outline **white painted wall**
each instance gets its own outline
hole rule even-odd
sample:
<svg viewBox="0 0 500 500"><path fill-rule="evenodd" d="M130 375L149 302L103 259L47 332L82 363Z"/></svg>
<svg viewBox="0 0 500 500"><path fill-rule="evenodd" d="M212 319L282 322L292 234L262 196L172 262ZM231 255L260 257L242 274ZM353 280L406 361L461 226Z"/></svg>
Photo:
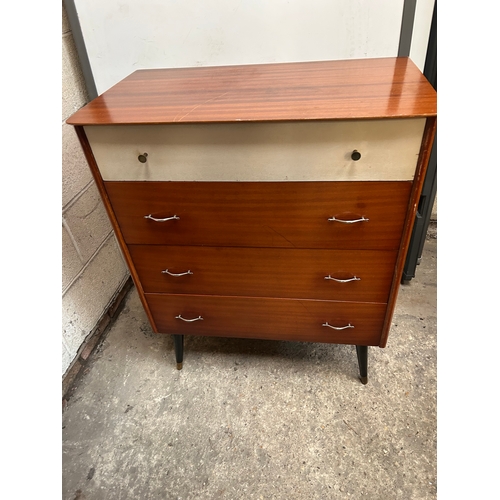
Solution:
<svg viewBox="0 0 500 500"><path fill-rule="evenodd" d="M428 42L430 31L435 0L417 0L416 5L412 39L410 51L410 57L423 73L424 68Z"/></svg>
<svg viewBox="0 0 500 500"><path fill-rule="evenodd" d="M181 0L120 0L74 0L98 92L101 93L137 69L144 68L202 66L358 58L390 57L397 56L404 0Z"/></svg>

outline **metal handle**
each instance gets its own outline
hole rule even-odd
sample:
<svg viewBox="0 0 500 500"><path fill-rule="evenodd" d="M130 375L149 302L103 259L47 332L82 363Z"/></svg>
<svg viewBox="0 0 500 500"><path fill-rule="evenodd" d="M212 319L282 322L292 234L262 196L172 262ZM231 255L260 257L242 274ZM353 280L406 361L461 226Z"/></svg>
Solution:
<svg viewBox="0 0 500 500"><path fill-rule="evenodd" d="M177 274L169 272L169 270L167 269L160 272L167 274L174 277L178 277L186 275L191 275L194 273L189 270L186 272L181 273Z"/></svg>
<svg viewBox="0 0 500 500"><path fill-rule="evenodd" d="M178 220L181 218L175 215L171 217L160 219L155 218L150 214L146 216L144 216L144 218L154 220L152 221L159 222L163 222L173 220Z"/></svg>
<svg viewBox="0 0 500 500"><path fill-rule="evenodd" d="M350 323L346 326L340 327L336 327L331 325L327 322L325 322L322 326L331 328L335 330L342 330L350 328L355 328Z"/></svg>
<svg viewBox="0 0 500 500"><path fill-rule="evenodd" d="M332 280L341 283L345 283L353 281L357 281L361 280L361 279L355 276L351 278L347 279L339 279L331 277L331 275L329 275L324 278L324 279L328 280Z"/></svg>
<svg viewBox="0 0 500 500"><path fill-rule="evenodd" d="M185 322L192 322L200 320L204 320L203 319L200 315L198 318L188 319L183 318L181 315L179 315L174 318L179 319Z"/></svg>
<svg viewBox="0 0 500 500"><path fill-rule="evenodd" d="M141 155L138 156L138 158L139 162L144 163L148 162L147 161L148 153L146 152Z"/></svg>
<svg viewBox="0 0 500 500"><path fill-rule="evenodd" d="M351 224L360 222L369 221L369 219L368 219L363 216L359 219L351 220L346 220L338 219L335 217L329 218L328 221L334 221L347 224Z"/></svg>

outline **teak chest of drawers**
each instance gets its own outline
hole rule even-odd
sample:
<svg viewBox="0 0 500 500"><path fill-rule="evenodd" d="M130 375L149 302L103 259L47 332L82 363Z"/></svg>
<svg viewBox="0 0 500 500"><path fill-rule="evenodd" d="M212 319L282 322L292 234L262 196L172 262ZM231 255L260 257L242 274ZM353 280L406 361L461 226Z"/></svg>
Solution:
<svg viewBox="0 0 500 500"><path fill-rule="evenodd" d="M362 383L366 383L368 346L385 347L415 215L436 126L436 92L408 57L358 60L215 67L138 70L74 114L67 122L74 125L142 302L155 333L174 334L177 367L182 368L184 334L352 344L356 346Z"/></svg>

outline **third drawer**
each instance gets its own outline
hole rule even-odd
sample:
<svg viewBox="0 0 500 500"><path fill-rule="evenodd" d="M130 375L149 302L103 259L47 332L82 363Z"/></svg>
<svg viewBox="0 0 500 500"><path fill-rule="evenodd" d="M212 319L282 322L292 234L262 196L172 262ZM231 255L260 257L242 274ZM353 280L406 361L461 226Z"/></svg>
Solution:
<svg viewBox="0 0 500 500"><path fill-rule="evenodd" d="M387 303L397 255L396 251L292 249L263 248L186 247L180 246L130 245L129 250L145 293L155 293L300 298Z"/></svg>
<svg viewBox="0 0 500 500"><path fill-rule="evenodd" d="M381 304L290 299L231 297L155 294L146 294L146 299L156 324L157 330L161 333L278 340L301 341L366 345L379 345L380 338L386 313L386 306Z"/></svg>

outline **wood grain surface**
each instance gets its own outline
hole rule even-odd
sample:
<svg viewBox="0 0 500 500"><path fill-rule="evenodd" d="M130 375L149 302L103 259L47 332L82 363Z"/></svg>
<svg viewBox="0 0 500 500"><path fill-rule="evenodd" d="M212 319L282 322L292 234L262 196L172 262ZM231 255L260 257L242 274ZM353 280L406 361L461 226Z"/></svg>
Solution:
<svg viewBox="0 0 500 500"><path fill-rule="evenodd" d="M436 93L428 81L409 58L376 58L372 59L267 64L231 66L138 70L114 86L70 117L66 122L73 125L189 123L342 119L359 119L428 116L436 116Z"/></svg>
<svg viewBox="0 0 500 500"><path fill-rule="evenodd" d="M160 333L265 339L371 345L378 345L386 305L381 304L363 304L347 302L336 302L266 298L146 294L146 299L149 305ZM326 322L333 326L342 327L350 324L355 327L337 331L322 325ZM193 322L186 322L176 318L179 314L185 319L204 318Z"/></svg>
<svg viewBox="0 0 500 500"><path fill-rule="evenodd" d="M223 182L219 183L201 182L104 182L123 235L127 244L156 244L259 247L379 249L398 249L412 183L404 182L319 182L269 183L249 182L243 183ZM328 221L332 216L348 220L356 220L364 216L370 221L350 224ZM158 219L176 215L180 220L157 222L144 218L149 214Z"/></svg>
<svg viewBox="0 0 500 500"><path fill-rule="evenodd" d="M197 247L149 245L130 245L129 250L145 292L183 294L299 298L383 303L387 302L397 251L343 250L314 250L304 249ZM328 276L344 280L356 277L360 280L343 283L324 278ZM193 273L175 276L164 273L165 269L174 274Z"/></svg>

